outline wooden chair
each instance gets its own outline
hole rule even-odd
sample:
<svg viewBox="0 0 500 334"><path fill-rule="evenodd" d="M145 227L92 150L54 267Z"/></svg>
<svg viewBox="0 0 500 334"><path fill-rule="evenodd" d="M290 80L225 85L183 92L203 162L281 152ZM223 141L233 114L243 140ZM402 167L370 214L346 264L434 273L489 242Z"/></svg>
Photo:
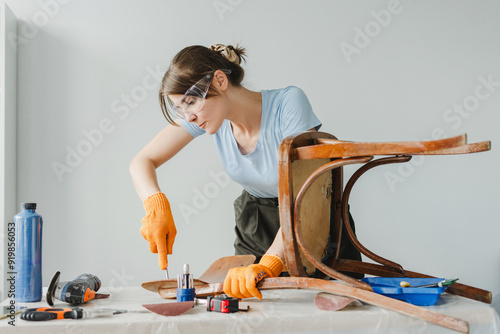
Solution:
<svg viewBox="0 0 500 334"><path fill-rule="evenodd" d="M369 285L345 274L346 272L395 277L433 277L428 275L406 270L401 265L380 256L369 250L358 240L349 223L348 201L352 188L361 175L372 168L387 164L408 162L413 155L436 155L465 154L490 150L490 141L467 144L465 135L440 140L411 142L364 143L339 140L329 133L311 131L288 137L282 143L279 150L278 180L280 220L285 247L285 259L290 277L309 277L316 269L329 277L343 281L354 287L372 291ZM461 284L454 284L447 291L458 295L491 304L491 292ZM378 264L354 260L338 258L344 232L349 240L363 254ZM350 164L363 164L343 187L343 167ZM327 252L328 245L333 245L333 251ZM386 156L375 160L375 156Z"/></svg>

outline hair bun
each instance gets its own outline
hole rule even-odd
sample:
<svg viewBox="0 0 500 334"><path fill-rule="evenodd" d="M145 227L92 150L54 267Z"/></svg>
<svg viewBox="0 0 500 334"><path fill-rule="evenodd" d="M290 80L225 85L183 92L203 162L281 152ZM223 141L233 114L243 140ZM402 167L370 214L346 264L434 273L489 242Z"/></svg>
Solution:
<svg viewBox="0 0 500 334"><path fill-rule="evenodd" d="M231 62L239 65L241 62L241 58L237 49L230 45L227 46L222 44L214 44L209 48L213 51L219 54Z"/></svg>

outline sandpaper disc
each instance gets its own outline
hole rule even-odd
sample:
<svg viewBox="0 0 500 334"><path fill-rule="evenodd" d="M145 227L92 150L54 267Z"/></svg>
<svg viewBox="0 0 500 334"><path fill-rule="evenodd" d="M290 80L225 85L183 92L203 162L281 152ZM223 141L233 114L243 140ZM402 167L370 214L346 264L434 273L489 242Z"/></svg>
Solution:
<svg viewBox="0 0 500 334"><path fill-rule="evenodd" d="M355 299L347 297L335 295L329 293L321 292L316 295L315 300L315 305L318 309L328 311L335 311L340 310L349 305L358 305L361 303Z"/></svg>
<svg viewBox="0 0 500 334"><path fill-rule="evenodd" d="M153 304L141 305L150 311L160 315L167 316L177 316L182 314L186 312L193 307L195 301L187 301L183 302L163 303L157 304Z"/></svg>

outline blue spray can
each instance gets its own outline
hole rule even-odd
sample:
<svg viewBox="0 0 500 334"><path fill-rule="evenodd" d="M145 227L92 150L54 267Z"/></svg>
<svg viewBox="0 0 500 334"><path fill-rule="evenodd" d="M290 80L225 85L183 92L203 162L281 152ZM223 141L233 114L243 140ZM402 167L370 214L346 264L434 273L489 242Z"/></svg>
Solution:
<svg viewBox="0 0 500 334"><path fill-rule="evenodd" d="M15 289L15 300L21 302L36 302L41 300L42 296L42 229L43 223L42 216L36 212L36 203L21 203L21 212L14 217L14 221L16 232L16 237L15 241L16 249L15 270L16 274Z"/></svg>

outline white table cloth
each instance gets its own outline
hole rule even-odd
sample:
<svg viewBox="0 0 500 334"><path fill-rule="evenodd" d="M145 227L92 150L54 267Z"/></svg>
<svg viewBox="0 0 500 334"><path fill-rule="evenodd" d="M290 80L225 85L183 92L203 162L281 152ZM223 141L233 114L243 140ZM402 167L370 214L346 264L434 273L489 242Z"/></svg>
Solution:
<svg viewBox="0 0 500 334"><path fill-rule="evenodd" d="M120 314L109 317L79 320L54 320L42 322L28 322L16 317L15 326L8 325L10 318L0 320L0 334L47 333L95 334L152 333L268 333L435 333L454 333L452 331L421 320L369 305L351 307L335 312L318 310L314 304L314 297L319 292L304 290L263 290L263 300L249 299L240 302L240 308L250 305L250 310L246 312L227 314L206 311L206 305L198 305L182 315L174 317L167 317L151 313L132 313ZM428 308L433 311L445 314L468 321L470 325L470 333L493 334L500 333L499 318L495 310L489 305L453 295L445 293L440 298L437 304ZM113 308L130 310L146 310L140 305L172 302L139 287L129 287L113 289L101 289L99 292L112 294L108 299L94 300L84 304L82 308ZM43 300L37 303L21 304L30 307L48 307L47 303ZM67 303L58 302L55 307L69 307ZM9 300L4 300L1 305L8 305Z"/></svg>

